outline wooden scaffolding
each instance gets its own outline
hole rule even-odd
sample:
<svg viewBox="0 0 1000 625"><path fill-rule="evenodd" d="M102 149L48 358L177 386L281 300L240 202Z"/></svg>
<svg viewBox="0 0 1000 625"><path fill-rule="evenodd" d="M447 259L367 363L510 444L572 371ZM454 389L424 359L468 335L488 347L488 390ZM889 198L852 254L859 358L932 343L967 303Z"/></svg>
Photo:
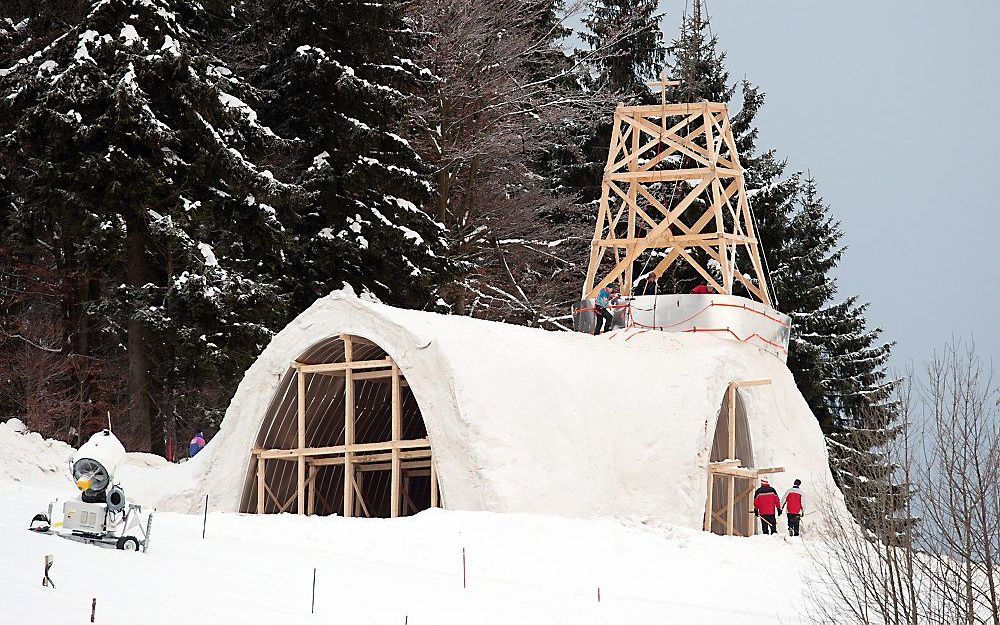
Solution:
<svg viewBox="0 0 1000 625"><path fill-rule="evenodd" d="M364 498L362 487L365 475L377 471L388 471L390 478L390 518L420 511L408 495L410 478L428 477L430 482L430 507L439 506L438 484L429 438L402 439L402 388L407 385L398 365L389 357L371 360L354 360L355 344L375 345L363 338L344 334L339 337L343 341L344 361L318 364L293 363L297 387L297 447L292 449L267 449L257 448L252 451L256 464L256 513L264 513L269 501L279 513L289 510L294 502L298 514L312 515L316 512L317 497L316 478L321 467L343 466L343 516L373 516ZM344 376L344 445L306 447L307 417L307 378L311 375ZM356 410L355 385L358 381L380 379L391 383L391 437L389 441L358 443L355 438ZM296 487L282 502L267 483L268 462L296 462Z"/></svg>
<svg viewBox="0 0 1000 625"><path fill-rule="evenodd" d="M658 83L661 95L661 105L625 106L620 103L615 112L611 142L602 181L602 191L582 299L591 299L608 284L620 282L623 295L632 294L634 266L642 254L652 252L651 261L659 258L651 272L659 277L678 260L688 263L717 292L732 295L734 284L741 284L753 299L772 306L744 182L744 174L726 105L720 102L666 103L666 88L678 83L661 78ZM754 274L746 275L736 268L739 253L746 253ZM704 264L691 251L701 249L708 259ZM611 270L602 271L602 264L610 252ZM714 272L706 265L718 263Z"/></svg>
<svg viewBox="0 0 1000 625"><path fill-rule="evenodd" d="M713 523L718 522L724 524L726 535L735 535L736 514L748 514L747 523L745 527L749 528L746 536L753 535L755 530L752 502L748 510L736 510L736 502L743 500L753 493L761 476L785 471L784 467L771 467L757 468L741 466L746 459L738 457L736 438L737 421L736 416L737 393L739 388L772 384L770 379L733 382L727 386L727 424L728 442L726 460L708 463L706 510L704 520L704 531L712 531ZM713 505L714 495L714 485L717 477L727 481L724 505L720 511ZM738 479L746 484L738 495L736 491Z"/></svg>

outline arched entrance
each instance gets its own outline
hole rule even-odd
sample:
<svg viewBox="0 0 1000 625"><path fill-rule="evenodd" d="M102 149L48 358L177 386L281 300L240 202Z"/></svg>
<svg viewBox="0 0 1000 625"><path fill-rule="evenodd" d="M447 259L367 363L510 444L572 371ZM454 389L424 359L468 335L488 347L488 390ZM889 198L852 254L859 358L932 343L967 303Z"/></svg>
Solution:
<svg viewBox="0 0 1000 625"><path fill-rule="evenodd" d="M703 529L721 535L751 536L757 531L753 511L753 495L759 475L785 471L782 467L754 468L753 446L747 419L746 408L738 390L742 387L749 387L771 384L771 379L729 383L718 417L709 458L706 508Z"/></svg>
<svg viewBox="0 0 1000 625"><path fill-rule="evenodd" d="M712 494L710 531L719 535L733 534L745 536L753 535L754 527L747 513L752 507L751 496L756 484L749 478L713 473L709 474L714 481L710 489ZM710 462L716 463L731 459L739 459L741 465L747 467L753 466L753 449L746 414L746 409L739 392L726 392L718 417L710 455ZM730 451L730 420L733 426L732 434L732 455ZM732 420L729 416L731 401L734 414ZM729 506L731 491L733 504L731 513ZM728 530L730 517L732 521L732 532Z"/></svg>
<svg viewBox="0 0 1000 625"><path fill-rule="evenodd" d="M397 364L376 344L359 336L341 335L317 343L301 354L285 373L267 411L258 434L241 503L241 511L261 513L294 512L308 514L377 517L405 516L439 504L437 482L432 452L418 404Z"/></svg>

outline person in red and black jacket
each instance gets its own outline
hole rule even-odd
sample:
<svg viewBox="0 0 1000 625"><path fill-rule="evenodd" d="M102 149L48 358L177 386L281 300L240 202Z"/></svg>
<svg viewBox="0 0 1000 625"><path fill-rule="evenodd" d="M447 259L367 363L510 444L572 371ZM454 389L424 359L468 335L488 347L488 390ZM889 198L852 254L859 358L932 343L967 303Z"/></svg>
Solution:
<svg viewBox="0 0 1000 625"><path fill-rule="evenodd" d="M781 515L781 501L775 489L770 486L767 478L761 478L761 486L757 488L754 494L754 514L761 519L762 530L763 534L776 534L776 515Z"/></svg>
<svg viewBox="0 0 1000 625"><path fill-rule="evenodd" d="M781 501L781 508L787 512L787 519L789 534L791 536L800 536L800 520L803 513L804 495L800 488L801 484L801 480L795 478L793 487L786 492Z"/></svg>

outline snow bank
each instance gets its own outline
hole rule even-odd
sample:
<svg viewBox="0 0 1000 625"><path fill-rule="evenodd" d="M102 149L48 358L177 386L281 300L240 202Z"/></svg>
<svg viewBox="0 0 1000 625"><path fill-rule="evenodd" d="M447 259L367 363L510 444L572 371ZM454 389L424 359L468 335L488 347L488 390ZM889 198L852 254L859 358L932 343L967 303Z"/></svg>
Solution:
<svg viewBox="0 0 1000 625"><path fill-rule="evenodd" d="M67 464L74 451L72 447L63 442L51 439L45 439L37 433L28 432L24 424L18 419L10 419L0 424L0 481L10 481L31 484L50 484L57 481L68 484Z"/></svg>
<svg viewBox="0 0 1000 625"><path fill-rule="evenodd" d="M19 419L11 419L4 423L0 421L0 483L19 483L31 487L48 489L50 496L72 496L78 494L70 478L69 463L75 451L73 447L61 441L43 438L40 434L29 431ZM130 499L141 504L181 507L187 503L175 503L178 493L195 488L191 482L191 472L182 465L171 464L162 457L149 453L129 452L116 472L115 481L123 485Z"/></svg>

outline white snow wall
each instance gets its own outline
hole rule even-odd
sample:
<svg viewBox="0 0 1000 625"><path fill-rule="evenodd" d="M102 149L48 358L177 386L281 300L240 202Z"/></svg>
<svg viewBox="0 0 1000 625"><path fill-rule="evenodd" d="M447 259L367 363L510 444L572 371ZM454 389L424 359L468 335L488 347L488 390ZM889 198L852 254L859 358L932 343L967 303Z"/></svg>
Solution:
<svg viewBox="0 0 1000 625"><path fill-rule="evenodd" d="M344 289L319 300L276 335L241 381L218 434L198 456L173 473L174 492L164 484L149 504L182 511L197 510L208 492L212 509L238 511L252 451L270 401L292 362L316 343L345 332L377 343L400 367L418 403L431 442L444 506L450 509L551 514L574 517L616 517L701 528L705 506L708 461L718 413L730 381L771 378L773 385L741 389L757 466L785 466L788 472L771 476L779 492L801 478L807 492L833 504L836 513L845 513L842 496L832 481L822 432L784 364L776 357L753 346L704 335L624 330L598 337L569 332L553 332L467 318L399 309L365 301ZM812 527L821 519L810 516Z"/></svg>

